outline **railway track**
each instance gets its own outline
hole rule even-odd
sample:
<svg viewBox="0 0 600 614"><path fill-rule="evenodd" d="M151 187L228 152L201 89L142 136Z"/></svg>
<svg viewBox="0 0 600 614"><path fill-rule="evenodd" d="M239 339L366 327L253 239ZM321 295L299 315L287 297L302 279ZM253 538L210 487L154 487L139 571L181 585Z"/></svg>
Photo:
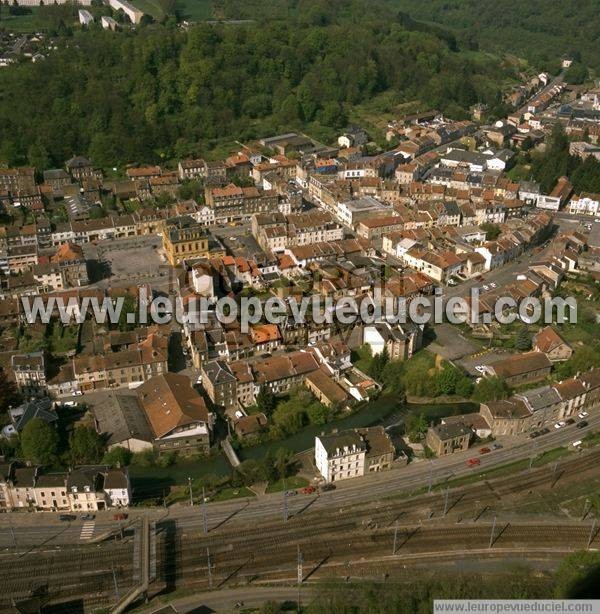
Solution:
<svg viewBox="0 0 600 614"><path fill-rule="evenodd" d="M157 568L158 582L170 587L189 586L209 588L207 548L210 555L211 577L213 587L249 581L261 582L295 578L297 550L300 546L307 570L318 569L320 573L347 575L346 567L389 558L395 541L398 553L408 560L422 560L430 556L459 556L477 552L492 556L505 552L569 552L587 547L591 527L577 524L498 524L490 550L491 524L480 521L474 522L483 501L497 502L533 490L551 488L556 481L575 476L580 480L591 474L598 475L599 450L547 466L512 475L452 488L447 495L441 490L405 498L292 515L286 523L273 519L255 522L250 526L243 521L227 523L205 534L178 528L173 524L159 524L157 543ZM115 602L115 578L122 594L136 583L133 561L133 543L118 541L31 552L0 554L0 611L15 599L25 598L42 585L53 602L82 599L88 608L104 606ZM422 510L431 510L433 518L426 521ZM459 515L468 520L460 525L453 521ZM598 546L598 537L594 536L592 546Z"/></svg>

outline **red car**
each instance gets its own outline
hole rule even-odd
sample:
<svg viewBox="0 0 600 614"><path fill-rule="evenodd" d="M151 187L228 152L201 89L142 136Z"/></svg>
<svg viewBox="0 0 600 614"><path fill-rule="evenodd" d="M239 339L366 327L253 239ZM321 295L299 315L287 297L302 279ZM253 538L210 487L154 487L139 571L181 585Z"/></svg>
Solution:
<svg viewBox="0 0 600 614"><path fill-rule="evenodd" d="M486 447L482 447L479 451L480 454L486 454L491 452L490 448Z"/></svg>
<svg viewBox="0 0 600 614"><path fill-rule="evenodd" d="M118 514L114 514L113 519L117 521L126 520L128 516L126 513L116 513Z"/></svg>
<svg viewBox="0 0 600 614"><path fill-rule="evenodd" d="M468 459L467 464L470 467L474 467L480 465L481 462L479 458L470 458L472 459Z"/></svg>
<svg viewBox="0 0 600 614"><path fill-rule="evenodd" d="M310 494L315 492L316 490L314 486L310 485L304 488L303 488L301 492L304 494Z"/></svg>

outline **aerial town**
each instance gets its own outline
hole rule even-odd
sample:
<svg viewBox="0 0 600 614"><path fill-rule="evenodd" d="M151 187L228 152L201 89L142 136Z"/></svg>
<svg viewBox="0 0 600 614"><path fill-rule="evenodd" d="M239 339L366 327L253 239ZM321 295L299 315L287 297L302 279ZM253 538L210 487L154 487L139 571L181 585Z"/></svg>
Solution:
<svg viewBox="0 0 600 614"><path fill-rule="evenodd" d="M527 539L501 533L502 496L516 505L530 492L581 479L598 462L600 422L600 194L576 190L567 172L547 190L529 176L522 162L525 151L550 151L560 137L567 139L570 157L600 160L600 88L572 87L545 72L507 94L512 110L505 118L487 124L485 104L473 105L470 119L454 120L433 108L387 120L387 150L374 146L366 129L351 123L329 144L297 130L242 142L224 159L180 158L176 164L133 164L107 171L77 150L60 168L0 167L0 314L2 410L0 436L0 546L8 552L47 544L67 553L74 573L89 556L104 570L84 587L85 608L128 606L160 584L184 580L197 588L252 581L240 558L255 557L253 573L264 582L294 577L305 539L319 537L302 555L305 566L321 577L354 575L338 568L349 556L344 539L325 522L356 528L364 564L355 575L370 575L368 557L418 546L420 537L398 532L398 518L426 532L443 520L458 535L467 516L486 548L492 522L490 549L503 538L528 548ZM329 322L308 309L301 324L292 315L294 301L406 299L408 305L425 298L464 299L469 303L475 288L483 318L475 322ZM160 322L142 318L141 296L175 302L185 312L194 301L279 300L285 309L279 323L219 319L213 310L204 322L179 321L167 307ZM577 298L576 321L500 323L491 317L501 296L513 299L515 312L532 299ZM170 574L155 563L169 548L170 528L156 529L163 516L191 536L189 545L171 542L191 564ZM573 490L571 518L584 521L580 541L598 546L599 535L590 524L600 502ZM2 569L1 611L35 596L16 565L13 576ZM80 305L85 299L123 307L116 321L100 321L92 309L65 314L59 304ZM70 593L58 576L48 578L45 597L57 601ZM48 309L48 321L31 321L26 305L35 299ZM115 542L105 565L103 551L67 550L104 542ZM46 551L27 568L27 578L42 574L49 555ZM253 552L253 539L272 534L263 551ZM517 481L501 471L512 464L524 474ZM499 500L486 503L486 488Z"/></svg>

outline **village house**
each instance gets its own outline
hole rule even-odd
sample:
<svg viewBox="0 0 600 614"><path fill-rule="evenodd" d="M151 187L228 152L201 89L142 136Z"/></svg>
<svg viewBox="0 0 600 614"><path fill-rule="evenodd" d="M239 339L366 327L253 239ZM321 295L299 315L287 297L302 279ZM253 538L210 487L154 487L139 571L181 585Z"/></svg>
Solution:
<svg viewBox="0 0 600 614"><path fill-rule="evenodd" d="M543 352L535 351L512 356L508 358L484 366L486 376L499 377L505 380L508 385L513 386L529 383L541 380L547 377L550 373L552 364L548 357Z"/></svg>
<svg viewBox="0 0 600 614"><path fill-rule="evenodd" d="M395 456L395 448L382 426L343 431L339 433L335 432L329 435L320 435L315 438L315 464L324 481L329 483L360 476L390 468Z"/></svg>
<svg viewBox="0 0 600 614"><path fill-rule="evenodd" d="M442 424L428 428L426 436L426 444L437 457L442 456L456 452L467 450L473 433L471 429L462 423L456 423L452 424Z"/></svg>
<svg viewBox="0 0 600 614"><path fill-rule="evenodd" d="M198 452L208 454L211 443L213 420L202 397L194 390L188 377L176 373L168 372L152 378L137 388L137 396L152 431L155 446L160 452L171 450L187 453Z"/></svg>
<svg viewBox="0 0 600 614"><path fill-rule="evenodd" d="M547 326L534 335L532 344L535 351L544 353L552 362L563 361L568 360L572 355L573 351L571 347L559 334L553 327Z"/></svg>

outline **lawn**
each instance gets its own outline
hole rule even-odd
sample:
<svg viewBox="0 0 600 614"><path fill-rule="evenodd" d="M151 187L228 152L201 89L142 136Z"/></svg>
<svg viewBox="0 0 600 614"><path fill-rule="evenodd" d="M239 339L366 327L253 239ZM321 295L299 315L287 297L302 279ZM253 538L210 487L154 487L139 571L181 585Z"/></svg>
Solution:
<svg viewBox="0 0 600 614"><path fill-rule="evenodd" d="M0 27L10 31L27 33L45 29L45 22L37 16L36 8L31 8L32 12L30 14L18 15L7 15L5 7L3 5L0 23Z"/></svg>
<svg viewBox="0 0 600 614"><path fill-rule="evenodd" d="M208 20L213 19L213 4L212 0L180 0L178 7L185 19L195 21Z"/></svg>
<svg viewBox="0 0 600 614"><path fill-rule="evenodd" d="M279 480L275 482L269 482L269 483L266 489L266 493L280 492L284 490L293 490L306 487L309 483L306 479L299 476L292 476L283 480Z"/></svg>
<svg viewBox="0 0 600 614"><path fill-rule="evenodd" d="M183 19L190 21L198 21L209 20L213 18L213 5L212 0L179 0L177 3L177 8ZM164 11L159 0L133 0L133 5L151 16L159 22L165 15Z"/></svg>

